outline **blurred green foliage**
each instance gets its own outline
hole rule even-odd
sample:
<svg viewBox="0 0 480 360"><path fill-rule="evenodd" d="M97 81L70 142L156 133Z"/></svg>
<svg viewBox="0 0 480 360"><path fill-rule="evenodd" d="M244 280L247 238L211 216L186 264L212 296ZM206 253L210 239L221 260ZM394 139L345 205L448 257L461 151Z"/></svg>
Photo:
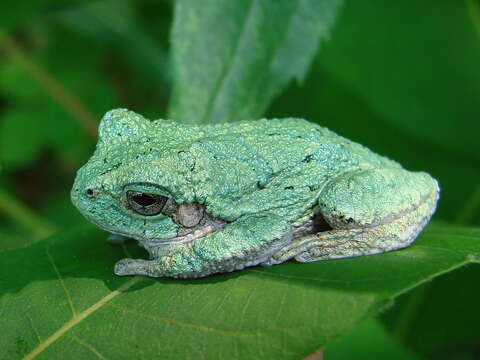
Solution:
<svg viewBox="0 0 480 360"><path fill-rule="evenodd" d="M188 95L188 82L172 90L173 74L170 57L169 31L172 25L173 1L134 0L17 2L9 0L0 4L0 250L21 247L56 232L86 223L70 204L69 191L77 168L86 161L94 149L96 124L103 113L115 107L128 107L151 118L166 117L171 91ZM480 1L438 0L390 2L366 0L361 2L346 1L327 40L322 40L312 65L302 62L289 78L281 80L277 91L265 94L261 87L253 90L266 98L249 100L248 94L239 94L249 101L257 100L266 106L274 96L278 95L266 112L267 117L302 117L321 124L382 154L397 160L410 170L426 170L441 182L442 195L436 219L451 224L480 225L480 69ZM397 305L382 315L381 322L370 322L332 347L331 356L339 358L349 348L361 349L358 345L381 342L400 359L417 357L479 359L480 345L478 265L459 270L402 296ZM304 79L293 83L280 95L280 90L293 77Z"/></svg>

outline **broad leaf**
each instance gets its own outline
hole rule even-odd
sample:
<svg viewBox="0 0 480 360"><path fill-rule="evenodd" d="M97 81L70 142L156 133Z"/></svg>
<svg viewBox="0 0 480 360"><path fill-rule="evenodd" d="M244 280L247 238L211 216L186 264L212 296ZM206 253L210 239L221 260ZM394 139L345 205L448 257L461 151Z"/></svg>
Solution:
<svg viewBox="0 0 480 360"><path fill-rule="evenodd" d="M168 55L162 44L142 27L137 21L134 2L127 0L109 0L102 1L87 2L74 7L70 7L55 14L58 21L79 32L91 37L103 45L108 44L113 46L126 60L134 72L138 73L139 78L143 81L140 88L135 91L143 90L147 85L152 84L164 91L170 86L170 70L168 64ZM167 21L158 14L158 21Z"/></svg>
<svg viewBox="0 0 480 360"><path fill-rule="evenodd" d="M478 345L480 341L480 314L478 301L480 297L480 266L468 266L456 271L452 272L433 282L422 285L411 292L400 297L396 306L381 316L391 330L393 336L419 353L431 359L474 358L478 351Z"/></svg>
<svg viewBox="0 0 480 360"><path fill-rule="evenodd" d="M28 21L32 21L36 17L46 15L54 9L68 5L72 5L72 3L80 3L85 0L78 0L74 1L68 0L47 0L28 2L24 1L6 0L2 0L2 11L0 11L0 22L2 29L11 29L18 25L21 25Z"/></svg>
<svg viewBox="0 0 480 360"><path fill-rule="evenodd" d="M478 69L480 58L480 28L477 23L480 16L478 1L437 0L415 1L400 1L366 0L368 1L347 1L330 40L322 52L321 63L328 72L347 85L371 106L374 111L395 126L422 139L455 151L463 150L479 158L480 146L477 135L480 130L480 122L470 120L479 118L480 76Z"/></svg>
<svg viewBox="0 0 480 360"><path fill-rule="evenodd" d="M197 357L211 359L296 359L304 357L324 346L366 317L377 312L391 302L392 298L433 277L468 263L477 262L480 255L480 229L433 225L410 248L379 255L306 264L289 263L269 268L253 268L238 272L194 280L168 280L137 277L121 278L112 275L113 262L125 256L122 249L104 243L105 233L92 228L67 232L27 247L0 253L0 359L34 358L43 359L88 358L149 358L180 359ZM144 256L132 243L129 247L135 257Z"/></svg>
<svg viewBox="0 0 480 360"><path fill-rule="evenodd" d="M374 318L370 318L357 326L351 331L327 347L325 353L325 359L330 360L343 360L347 359L362 360L380 359L397 360L420 360L420 358L406 348L400 345L384 327L378 319Z"/></svg>
<svg viewBox="0 0 480 360"><path fill-rule="evenodd" d="M326 37L341 4L341 0L252 0L236 1L214 0L180 0L176 2L174 22L172 31L173 71L174 87L170 110L170 117L175 120L189 123L213 123L230 122L243 119L253 119L261 117L272 99L293 79L302 80L317 49L320 39Z"/></svg>
<svg viewBox="0 0 480 360"><path fill-rule="evenodd" d="M98 67L101 60L99 53L95 51L93 45L77 37L59 31L50 35L48 42L49 48L56 50L45 53L40 50L27 54L51 75L42 83L33 77L12 57L6 59L3 67L0 67L0 91L6 94L9 102L8 110L3 115L0 122L0 160L7 170L32 164L46 148L53 149L57 157L77 167L89 158L93 149L93 144L83 130L79 118L66 111L64 92L52 94L45 90L45 82L58 82L69 93L99 118L108 110L119 106L113 86L105 81L105 77L98 73L87 71L93 67ZM65 62L65 56L81 58L82 62ZM18 141L20 134L22 141Z"/></svg>

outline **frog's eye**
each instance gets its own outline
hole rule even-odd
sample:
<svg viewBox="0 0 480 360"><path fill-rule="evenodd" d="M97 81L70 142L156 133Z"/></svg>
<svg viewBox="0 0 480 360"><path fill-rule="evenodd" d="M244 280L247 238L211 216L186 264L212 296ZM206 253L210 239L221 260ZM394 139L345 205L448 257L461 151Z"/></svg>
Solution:
<svg viewBox="0 0 480 360"><path fill-rule="evenodd" d="M155 194L151 194L135 191L128 190L126 194L128 203L131 209L135 212L141 215L147 216L151 216L159 214L168 199L163 196Z"/></svg>

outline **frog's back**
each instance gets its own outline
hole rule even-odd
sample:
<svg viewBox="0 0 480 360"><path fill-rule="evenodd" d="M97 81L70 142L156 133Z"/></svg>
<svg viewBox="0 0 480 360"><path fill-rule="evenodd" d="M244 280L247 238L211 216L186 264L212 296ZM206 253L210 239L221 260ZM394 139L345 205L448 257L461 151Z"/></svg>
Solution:
<svg viewBox="0 0 480 360"><path fill-rule="evenodd" d="M299 163L314 162L320 165L329 171L347 171L353 168L376 168L401 167L396 162L372 152L366 147L340 136L328 129L302 119L294 118L286 118L284 119L264 119L253 121L242 121L232 124L210 125L207 131L208 137L225 140L230 139L231 143L242 144L236 150L251 149L255 156L266 160L274 172L281 171L286 168L294 166Z"/></svg>

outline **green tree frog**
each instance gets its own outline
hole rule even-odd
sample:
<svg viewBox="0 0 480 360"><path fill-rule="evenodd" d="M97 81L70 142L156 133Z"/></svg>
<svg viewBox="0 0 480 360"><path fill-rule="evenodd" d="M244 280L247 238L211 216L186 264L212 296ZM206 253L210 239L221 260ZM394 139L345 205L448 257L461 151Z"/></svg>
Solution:
<svg viewBox="0 0 480 360"><path fill-rule="evenodd" d="M116 275L144 275L154 277L171 277L192 278L233 271L256 265L273 265L294 259L300 263L381 253L409 246L432 216L439 196L438 182L425 172L408 172L397 163L318 125L296 118L268 119L202 126L186 125L167 120L151 121L125 108L108 111L101 121L97 146L92 158L78 171L71 195L73 203L88 220L116 236L134 238L149 252L150 259L123 259L115 264Z"/></svg>

